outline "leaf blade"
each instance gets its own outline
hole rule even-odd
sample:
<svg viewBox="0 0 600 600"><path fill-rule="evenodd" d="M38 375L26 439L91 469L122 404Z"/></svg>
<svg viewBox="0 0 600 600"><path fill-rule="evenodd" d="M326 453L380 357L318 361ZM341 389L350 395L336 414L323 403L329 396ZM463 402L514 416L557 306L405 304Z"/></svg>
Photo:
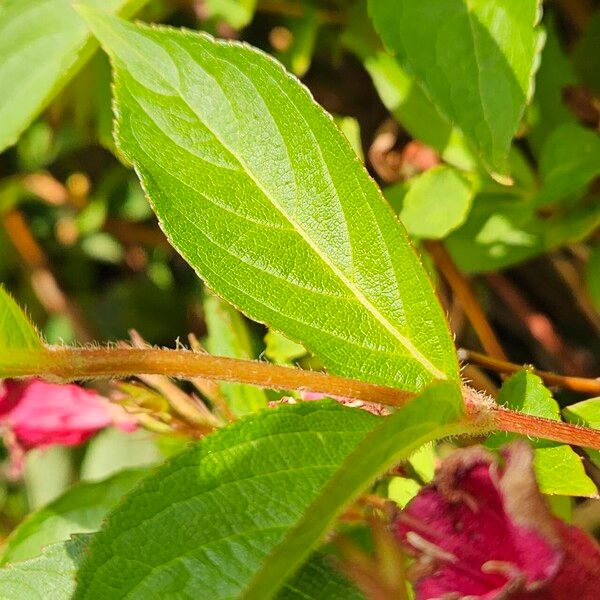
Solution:
<svg viewBox="0 0 600 600"><path fill-rule="evenodd" d="M457 124L495 178L506 183L508 174L508 155L511 143L533 89L533 79L543 38L537 27L540 15L540 2L536 0L477 0L471 3L465 0L377 1L370 0L369 7L375 26L387 46L395 52L403 65L414 74L426 92L451 122Z"/></svg>
<svg viewBox="0 0 600 600"><path fill-rule="evenodd" d="M268 323L319 356L333 372L416 390L435 378L459 379L456 358L445 318L433 294L431 286L402 229L352 151L330 119L299 84L272 59L255 50L232 43L217 42L206 36L158 28L136 27L87 10L92 28L114 57L118 121L117 139L122 152L135 165L165 232L175 246L215 292L255 320ZM215 224L227 222L227 229Z"/></svg>

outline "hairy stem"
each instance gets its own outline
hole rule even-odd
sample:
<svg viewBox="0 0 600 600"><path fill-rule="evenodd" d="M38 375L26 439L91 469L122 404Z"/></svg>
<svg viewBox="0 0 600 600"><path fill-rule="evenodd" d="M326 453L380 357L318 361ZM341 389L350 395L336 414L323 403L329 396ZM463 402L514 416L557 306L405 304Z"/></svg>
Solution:
<svg viewBox="0 0 600 600"><path fill-rule="evenodd" d="M143 374L187 378L200 377L204 379L248 384L271 389L307 391L400 407L416 395L412 392L336 376L266 363L213 356L185 350L177 350L126 348L87 348L77 349L49 347L37 360L28 362L18 371L21 376L38 376L65 381L104 377L119 378ZM463 395L469 423L474 433L486 433L493 430L507 431L600 450L600 431L581 427L510 411L497 406L491 399L465 386Z"/></svg>

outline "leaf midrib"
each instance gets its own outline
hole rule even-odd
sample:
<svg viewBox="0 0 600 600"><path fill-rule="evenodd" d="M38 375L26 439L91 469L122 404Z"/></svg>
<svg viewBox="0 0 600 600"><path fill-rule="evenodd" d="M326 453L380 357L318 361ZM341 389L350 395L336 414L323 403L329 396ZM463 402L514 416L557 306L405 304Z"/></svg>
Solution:
<svg viewBox="0 0 600 600"><path fill-rule="evenodd" d="M430 362L416 347L410 340L394 327L384 315L375 307L355 284L343 274L335 264L325 255L304 230L264 189L253 173L245 163L197 113L187 100L185 96L178 87L173 86L146 56L142 53L126 39L113 29L112 32L152 70L163 82L177 93L179 97L222 146L238 163L257 188L292 226L294 229L315 253L331 270L376 320L406 348L412 357L437 379L447 379L447 375ZM211 75L207 73L220 88L220 83ZM230 66L237 67L226 61Z"/></svg>

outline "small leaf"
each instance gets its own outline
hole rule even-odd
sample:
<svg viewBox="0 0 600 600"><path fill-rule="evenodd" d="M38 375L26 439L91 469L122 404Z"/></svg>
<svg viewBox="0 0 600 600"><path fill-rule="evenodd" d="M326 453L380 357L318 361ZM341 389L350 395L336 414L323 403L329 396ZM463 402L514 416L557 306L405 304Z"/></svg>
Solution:
<svg viewBox="0 0 600 600"><path fill-rule="evenodd" d="M139 486L115 509L89 546L87 559L79 574L78 598L126 597L143 599L162 598L166 595L218 599L238 597L267 556L304 512L346 458L381 418L361 410L348 408L331 401L285 405L249 416L209 436L162 467Z"/></svg>
<svg viewBox="0 0 600 600"><path fill-rule="evenodd" d="M533 92L533 79L543 38L537 26L540 14L539 0L422 0L369 0L369 8L376 28L386 45L397 54L398 60L416 79L446 118L460 128L471 145L481 157L493 176L501 181L507 181L509 152L512 139L516 133L526 105Z"/></svg>
<svg viewBox="0 0 600 600"><path fill-rule="evenodd" d="M209 334L206 343L207 350L214 355L231 357L241 359L251 359L256 358L253 351L251 338L247 325L239 312L213 295L209 293L204 298L205 317ZM265 392L257 387L241 384L221 383L220 388L232 412L237 416L243 416L267 406L267 398Z"/></svg>
<svg viewBox="0 0 600 600"><path fill-rule="evenodd" d="M569 446L541 440L532 440L535 449L534 460L534 468L540 491L546 494L554 494L597 497L598 492L594 483L586 474L580 456ZM548 419L560 421L560 410L549 389L545 387L538 376L528 371L523 370L511 376L504 382L498 397L498 403L513 410ZM513 434L496 433L488 437L488 446L497 447L520 436Z"/></svg>
<svg viewBox="0 0 600 600"><path fill-rule="evenodd" d="M471 206L474 194L473 184L452 167L441 165L412 178L405 184L399 184L386 190L386 196L392 205L396 205L392 197L400 185L406 188L403 195L399 216L410 234L418 238L427 239L441 239L446 237L449 233L462 225L466 219Z"/></svg>
<svg viewBox="0 0 600 600"><path fill-rule="evenodd" d="M29 560L8 565L0 569L0 598L7 600L71 600L76 588L75 578L79 567L83 561L85 554L86 542L89 536L79 536L69 541L51 545L38 557Z"/></svg>
<svg viewBox="0 0 600 600"><path fill-rule="evenodd" d="M87 482L74 485L59 498L37 511L30 514L11 534L7 540L2 558L2 564L25 560L38 556L46 546L69 539L72 534L93 532L99 529L104 518L110 509L139 481L149 472L145 469L140 469L121 472L107 480L91 483Z"/></svg>
<svg viewBox="0 0 600 600"><path fill-rule="evenodd" d="M574 194L581 194L592 180L600 174L600 138L597 132L582 127L576 124L566 124L557 128L546 140L542 148L540 160L540 172L542 180L541 189L536 199L537 204L543 206L565 199Z"/></svg>
<svg viewBox="0 0 600 600"><path fill-rule="evenodd" d="M600 429L600 398L593 398L569 406L562 411L567 421L596 429ZM600 468L600 451L595 450L585 449L586 452L597 467Z"/></svg>
<svg viewBox="0 0 600 600"><path fill-rule="evenodd" d="M307 353L303 346L287 338L281 334L273 330L269 330L264 339L265 343L265 356L276 364L293 365L297 359L304 357Z"/></svg>
<svg viewBox="0 0 600 600"><path fill-rule="evenodd" d="M298 568L326 533L336 517L378 476L393 465L405 459L426 442L448 436L466 432L467 427L459 422L463 406L460 388L452 382L435 382L409 403L392 415L383 419L364 439L346 459L318 496L307 509L298 523L288 531L282 542L278 544L267 558L242 596L246 600L261 600L272 597L280 588L288 577Z"/></svg>
<svg viewBox="0 0 600 600"><path fill-rule="evenodd" d="M0 6L0 86L3 98L0 108L0 152L17 141L18 137L33 120L83 65L96 47L95 42L90 42L88 28L73 8L71 0L5 0ZM125 16L134 14L147 0L103 0L102 5L104 10L121 14ZM85 3L93 0L80 0Z"/></svg>
<svg viewBox="0 0 600 600"><path fill-rule="evenodd" d="M295 341L300 341L330 369L338 374L418 390L434 379L459 379L454 347L445 319L429 281L402 228L338 128L301 85L268 55L234 42L218 42L204 35L170 29L136 26L86 8L85 13L98 37L113 57L118 124L117 139L122 152L134 164L163 227L172 243L216 292L254 320L266 323Z"/></svg>
<svg viewBox="0 0 600 600"><path fill-rule="evenodd" d="M254 15L256 4L256 0L205 0L204 7L209 17L218 20L223 20L232 27L239 30L243 28L250 23Z"/></svg>
<svg viewBox="0 0 600 600"><path fill-rule="evenodd" d="M281 61L286 68L299 77L302 77L308 70L310 66L315 48L318 33L321 23L316 8L310 5L303 6L303 14L296 18L285 19L283 26L289 35L289 40L287 48L283 49L275 54L276 58Z"/></svg>
<svg viewBox="0 0 600 600"><path fill-rule="evenodd" d="M49 360L41 339L28 318L8 293L0 285L0 378L18 376L23 370L30 371L32 363L40 368Z"/></svg>

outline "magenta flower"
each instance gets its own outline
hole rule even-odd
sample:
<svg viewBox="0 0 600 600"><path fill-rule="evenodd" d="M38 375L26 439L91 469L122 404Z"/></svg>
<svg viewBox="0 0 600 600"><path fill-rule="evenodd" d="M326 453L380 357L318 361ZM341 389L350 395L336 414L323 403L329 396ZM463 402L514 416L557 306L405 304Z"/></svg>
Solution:
<svg viewBox="0 0 600 600"><path fill-rule="evenodd" d="M95 392L76 385L55 385L37 379L23 380L9 380L0 381L0 423L4 429L4 436L13 452L46 447L56 444L70 446L79 444L85 441L98 431L108 426L113 425L125 431L133 431L136 427L136 421L119 406L111 403Z"/></svg>
<svg viewBox="0 0 600 600"><path fill-rule="evenodd" d="M478 600L524 599L535 600L569 599L590 600L597 598L600 584L600 547L586 533L552 516L544 499L537 487L532 467L533 453L528 443L518 441L505 446L503 467L492 453L480 447L458 450L442 463L432 484L424 488L394 520L394 530L410 555L416 558L409 573L415 584L417 599Z"/></svg>

